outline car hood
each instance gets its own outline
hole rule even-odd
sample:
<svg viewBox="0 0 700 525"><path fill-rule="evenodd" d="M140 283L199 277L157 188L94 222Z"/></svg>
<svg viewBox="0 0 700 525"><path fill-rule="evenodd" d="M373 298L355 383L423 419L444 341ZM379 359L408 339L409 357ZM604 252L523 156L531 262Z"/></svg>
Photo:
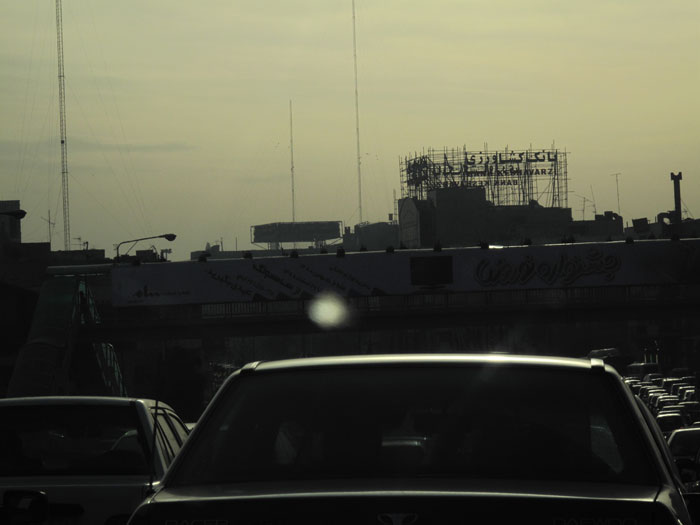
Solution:
<svg viewBox="0 0 700 525"><path fill-rule="evenodd" d="M334 525L443 525L447 523L462 523L575 525L659 525L683 522L668 506L656 500L661 487L572 483L530 483L503 481L441 481L397 482L393 480L374 480L367 482L331 480L327 482L205 486L169 488L162 490L138 509L131 521L134 525L145 523L205 523L249 525Z"/></svg>

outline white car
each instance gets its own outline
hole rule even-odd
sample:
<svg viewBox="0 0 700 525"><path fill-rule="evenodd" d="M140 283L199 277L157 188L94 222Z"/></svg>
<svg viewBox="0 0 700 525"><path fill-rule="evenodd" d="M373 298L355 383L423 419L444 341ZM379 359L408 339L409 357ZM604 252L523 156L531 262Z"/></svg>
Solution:
<svg viewBox="0 0 700 525"><path fill-rule="evenodd" d="M165 472L187 437L187 428L168 405L151 400L107 397L35 397L0 399L0 493L3 503L0 516L9 521L21 519L28 495L43 493L41 502L48 513L49 522L116 525L125 523L132 512L145 497L158 487ZM154 437L154 416L157 411L158 431Z"/></svg>

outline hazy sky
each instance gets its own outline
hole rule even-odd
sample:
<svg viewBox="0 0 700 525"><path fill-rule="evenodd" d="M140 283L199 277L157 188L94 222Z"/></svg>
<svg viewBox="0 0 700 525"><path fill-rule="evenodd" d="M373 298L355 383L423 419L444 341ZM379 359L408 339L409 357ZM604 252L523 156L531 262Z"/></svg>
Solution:
<svg viewBox="0 0 700 525"><path fill-rule="evenodd" d="M112 255L115 242L174 231L177 241L152 243L173 249L173 259L187 259L190 252L223 237L224 249L249 248L250 225L291 220L289 101L293 100L297 220L341 220L353 226L358 218L351 0L281 0L180 2L63 0L71 236ZM584 198L595 199L597 210L618 210L614 173L619 172L620 206L626 221L673 208L671 172L683 171L683 200L690 213L700 218L700 3L696 0L588 0L584 1L540 0L356 0L364 220L381 221L393 210L393 190L400 196L399 157L429 147L505 148L565 148L569 153L569 205L580 220ZM55 221L53 249L63 248L55 13L54 2L47 0L5 0L0 7L0 199L20 199L29 216L23 221L23 241L46 241L48 212Z"/></svg>

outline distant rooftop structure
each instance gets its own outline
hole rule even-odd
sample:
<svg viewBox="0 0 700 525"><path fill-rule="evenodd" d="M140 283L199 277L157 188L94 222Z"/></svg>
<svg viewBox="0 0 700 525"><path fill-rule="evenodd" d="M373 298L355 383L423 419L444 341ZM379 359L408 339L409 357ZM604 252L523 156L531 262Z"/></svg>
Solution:
<svg viewBox="0 0 700 525"><path fill-rule="evenodd" d="M674 209L660 212L656 216L656 222L651 222L646 218L637 218L632 220L632 227L626 227L625 232L626 236L632 238L641 239L674 238L696 238L700 236L700 219L695 219L690 217L683 218L683 214L680 183L683 177L681 171L677 174L671 173L670 178L673 184L674 196Z"/></svg>
<svg viewBox="0 0 700 525"><path fill-rule="evenodd" d="M20 209L20 200L2 200L0 203L0 241L6 241L20 243L21 241L21 220L18 218L4 214L4 212L18 212Z"/></svg>
<svg viewBox="0 0 700 525"><path fill-rule="evenodd" d="M281 222L258 225L251 226L251 241L253 244L264 243L268 244L271 248L278 248L283 243L312 242L316 245L319 246L330 240L339 239L342 237L342 221L311 221L307 222Z"/></svg>

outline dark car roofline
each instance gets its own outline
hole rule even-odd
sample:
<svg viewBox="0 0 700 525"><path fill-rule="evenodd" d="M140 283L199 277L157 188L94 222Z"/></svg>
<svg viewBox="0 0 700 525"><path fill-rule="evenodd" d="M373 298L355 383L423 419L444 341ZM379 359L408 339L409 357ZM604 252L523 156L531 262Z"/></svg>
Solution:
<svg viewBox="0 0 700 525"><path fill-rule="evenodd" d="M600 370L614 371L599 359L593 359L502 354L410 354L396 355L389 354L385 355L355 355L323 357L311 357L272 361L259 361L247 364L241 369L240 374L295 369L331 368L335 367L400 366L451 365L491 365L534 366L577 369Z"/></svg>
<svg viewBox="0 0 700 525"><path fill-rule="evenodd" d="M19 406L52 405L90 405L113 406L122 406L129 405L133 403L141 403L145 405L150 409L154 408L156 404L155 400L149 399L125 397L99 396L34 396L32 397L22 397L6 398L0 399L0 406ZM160 400L158 403L159 408L166 408L172 410L170 406Z"/></svg>

